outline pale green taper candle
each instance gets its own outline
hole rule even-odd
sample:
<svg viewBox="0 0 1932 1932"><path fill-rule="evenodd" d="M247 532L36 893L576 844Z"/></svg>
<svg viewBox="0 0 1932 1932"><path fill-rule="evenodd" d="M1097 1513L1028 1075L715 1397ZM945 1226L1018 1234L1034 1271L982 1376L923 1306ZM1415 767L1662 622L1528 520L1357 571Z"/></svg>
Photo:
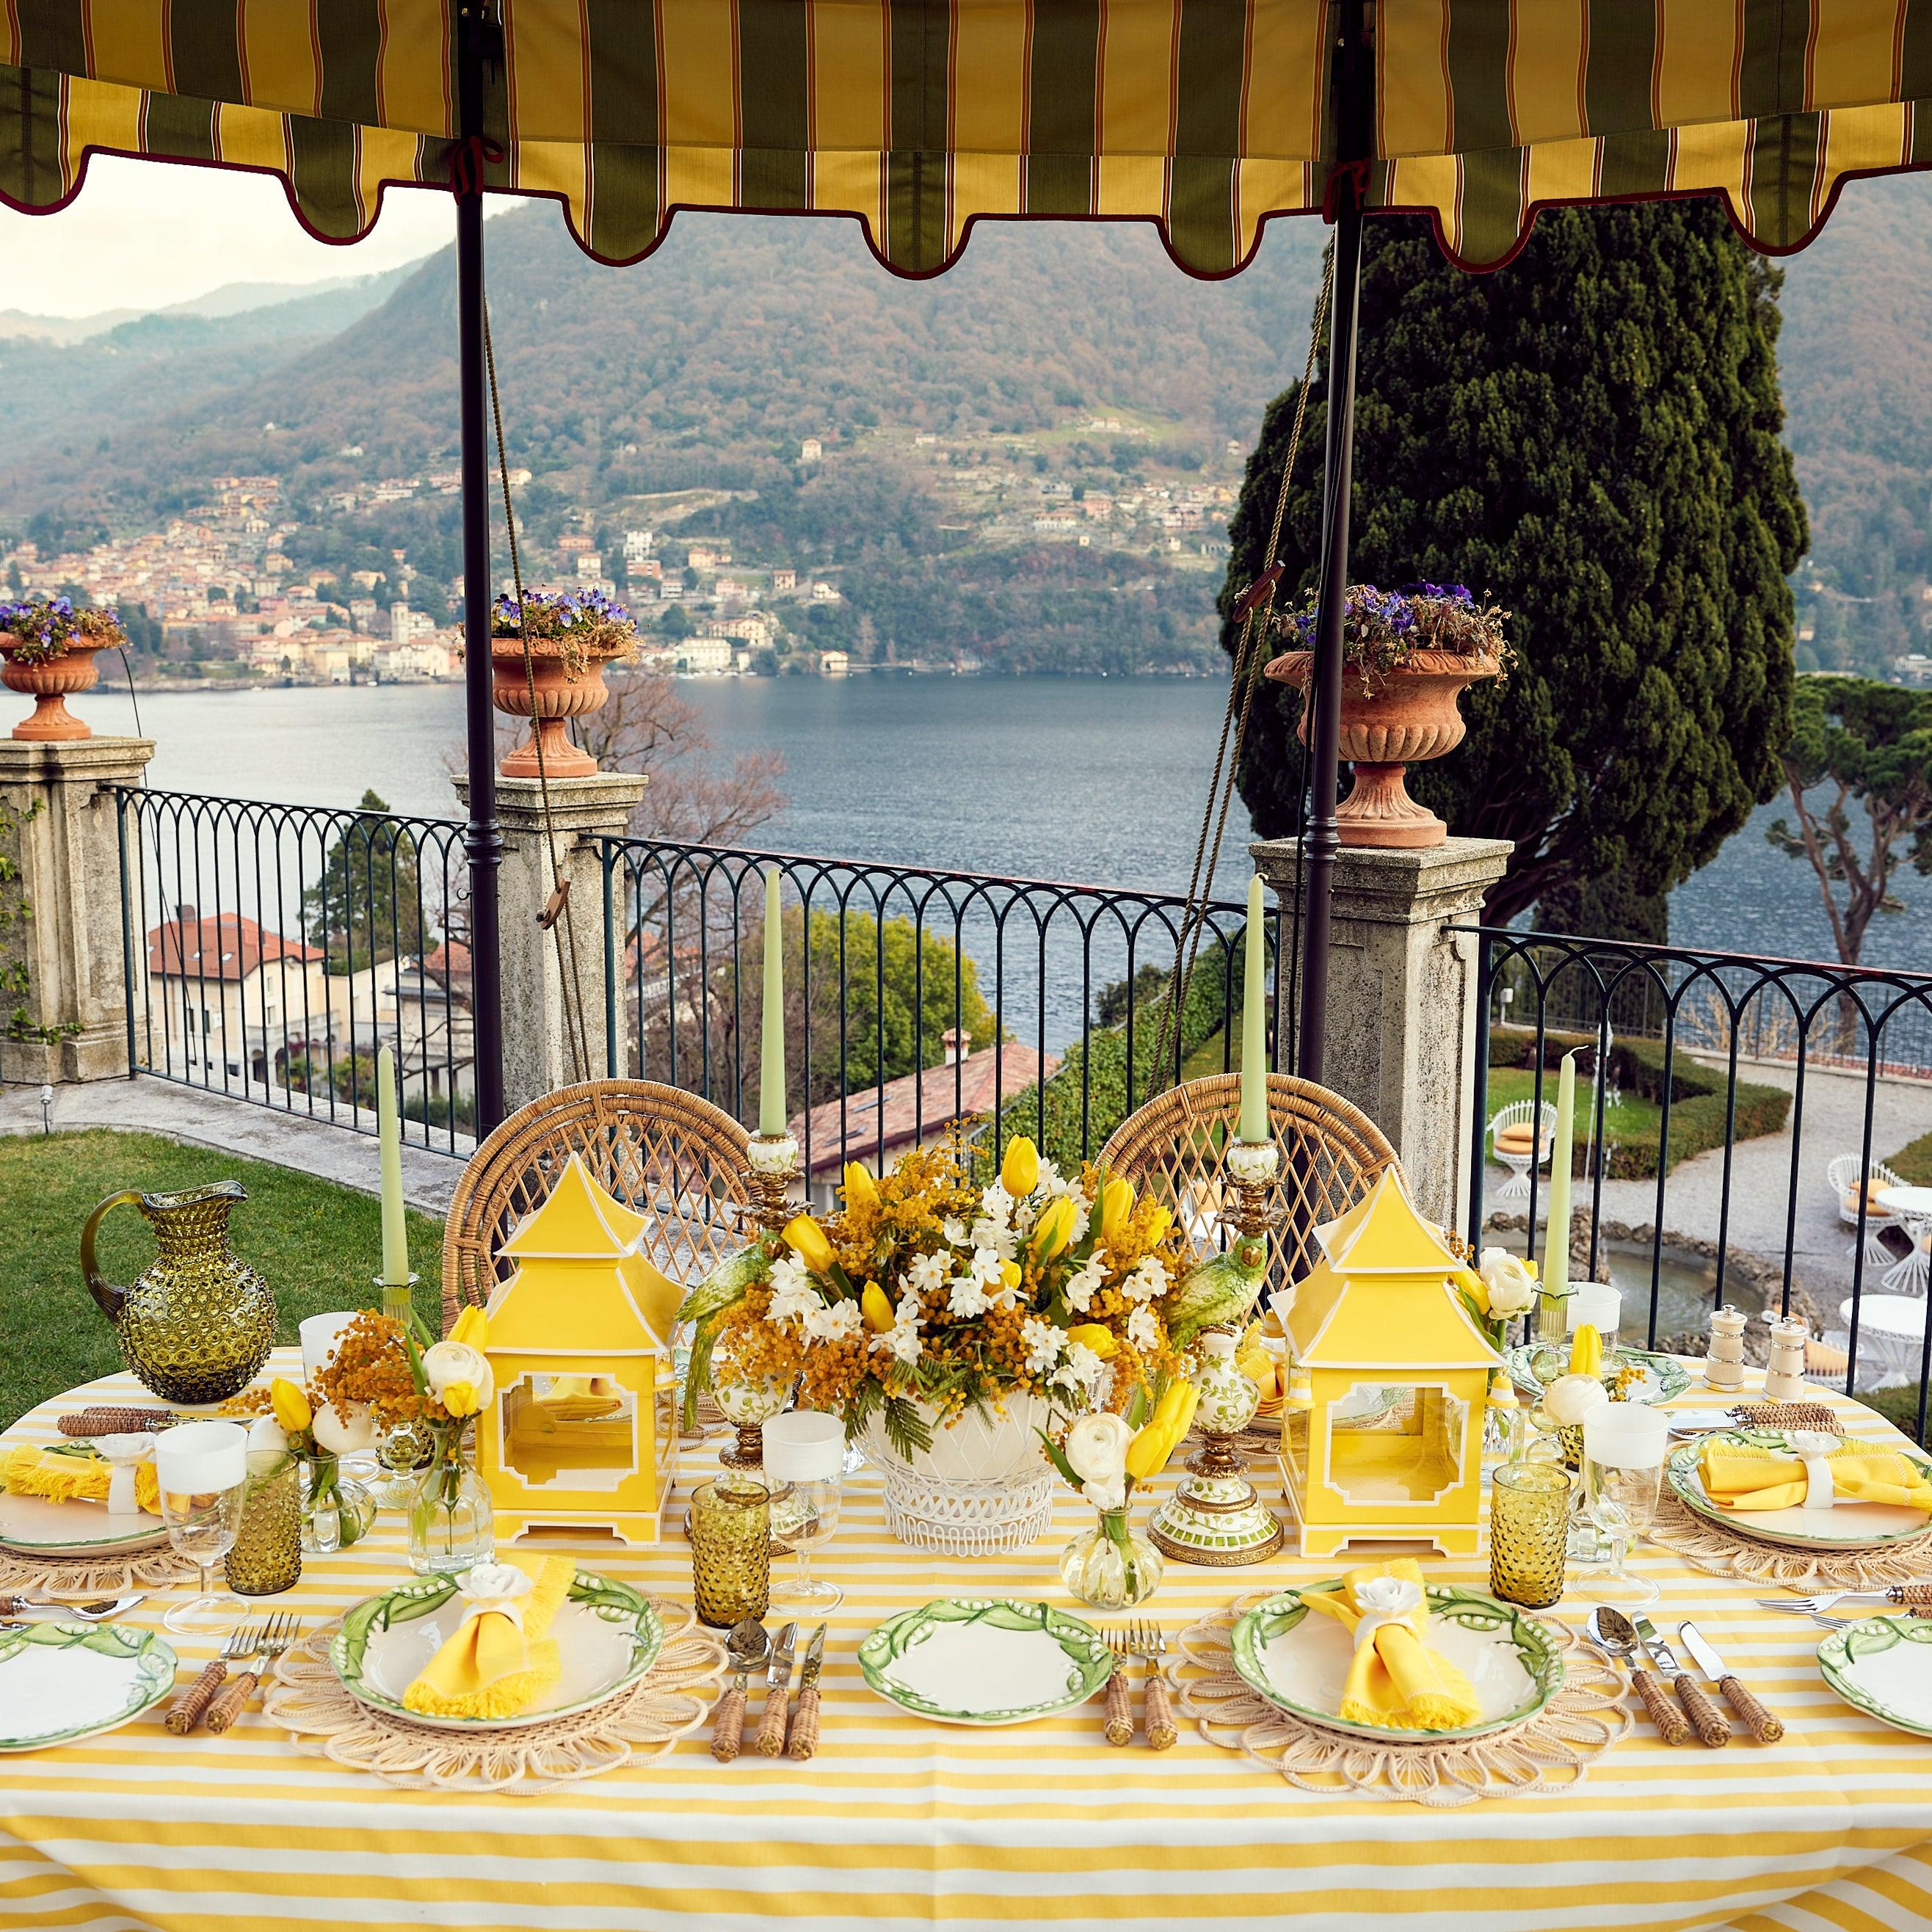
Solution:
<svg viewBox="0 0 1932 1932"><path fill-rule="evenodd" d="M376 1063L382 1244L382 1280L386 1286L406 1284L410 1270L401 1172L400 1124L393 1052L386 1044L380 1048Z"/></svg>
<svg viewBox="0 0 1932 1932"><path fill-rule="evenodd" d="M1251 878L1248 896L1244 985L1239 1138L1244 1142L1259 1143L1270 1140L1268 1103L1268 1056L1266 1038L1265 932L1262 880L1258 874Z"/></svg>
<svg viewBox="0 0 1932 1932"><path fill-rule="evenodd" d="M1562 1058L1556 1100L1557 1118L1552 1144L1548 1212L1540 1275L1541 1285L1546 1294L1561 1294L1567 1286L1571 1238L1571 1178L1576 1082L1575 1051Z"/></svg>
<svg viewBox="0 0 1932 1932"><path fill-rule="evenodd" d="M786 1132L787 1119L784 1030L784 1005L779 872L776 867L768 870L766 880L759 1128L760 1136L776 1137Z"/></svg>

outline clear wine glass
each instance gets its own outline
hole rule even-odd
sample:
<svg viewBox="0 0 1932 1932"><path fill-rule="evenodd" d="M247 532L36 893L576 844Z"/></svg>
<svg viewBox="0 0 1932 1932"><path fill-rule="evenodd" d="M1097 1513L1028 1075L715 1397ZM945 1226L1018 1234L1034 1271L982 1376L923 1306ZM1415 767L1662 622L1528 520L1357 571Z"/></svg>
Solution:
<svg viewBox="0 0 1932 1932"><path fill-rule="evenodd" d="M1628 1572L1624 1564L1630 1550L1654 1526L1669 1438L1667 1419L1660 1412L1642 1404L1611 1403L1593 1410L1585 1418L1582 1454L1586 1514L1603 1540L1606 1567L1594 1586L1600 1594L1635 1606L1656 1603L1660 1593L1653 1580Z"/></svg>
<svg viewBox="0 0 1932 1932"><path fill-rule="evenodd" d="M178 1424L156 1437L155 1457L162 1519L172 1548L199 1567L201 1593L170 1610L162 1620L165 1628L179 1635L223 1635L237 1628L248 1608L238 1596L213 1588L212 1566L232 1549L238 1532L248 1490L248 1431L235 1423L205 1421Z"/></svg>
<svg viewBox="0 0 1932 1932"><path fill-rule="evenodd" d="M773 1489L772 1537L790 1548L796 1558L796 1576L788 1583L773 1580L769 1600L775 1606L826 1611L842 1602L843 1592L836 1585L809 1574L812 1556L835 1533L840 1510L844 1460L844 1428L837 1417L820 1412L800 1411L774 1417L764 1425L764 1470Z"/></svg>

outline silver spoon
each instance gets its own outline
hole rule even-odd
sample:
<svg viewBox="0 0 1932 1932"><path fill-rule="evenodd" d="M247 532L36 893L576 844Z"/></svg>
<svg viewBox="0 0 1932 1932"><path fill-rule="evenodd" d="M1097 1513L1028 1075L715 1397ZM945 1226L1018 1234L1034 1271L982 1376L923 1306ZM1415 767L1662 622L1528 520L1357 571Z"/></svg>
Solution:
<svg viewBox="0 0 1932 1932"><path fill-rule="evenodd" d="M16 1619L28 1610L52 1611L66 1619L90 1622L105 1622L128 1612L146 1600L147 1592L137 1592L114 1598L98 1599L78 1604L16 1596L0 1600L0 1614Z"/></svg>
<svg viewBox="0 0 1932 1932"><path fill-rule="evenodd" d="M1664 1742L1676 1746L1689 1741L1692 1728L1660 1681L1638 1662L1639 1634L1628 1617L1613 1606L1599 1605L1592 1610L1588 1625L1591 1639L1598 1648L1630 1669L1634 1686Z"/></svg>
<svg viewBox="0 0 1932 1932"><path fill-rule="evenodd" d="M725 1646L738 1671L735 1683L719 1702L711 1752L719 1762L730 1762L740 1753L744 1714L750 1676L763 1664L770 1647L770 1636L758 1618L747 1617L731 1627Z"/></svg>

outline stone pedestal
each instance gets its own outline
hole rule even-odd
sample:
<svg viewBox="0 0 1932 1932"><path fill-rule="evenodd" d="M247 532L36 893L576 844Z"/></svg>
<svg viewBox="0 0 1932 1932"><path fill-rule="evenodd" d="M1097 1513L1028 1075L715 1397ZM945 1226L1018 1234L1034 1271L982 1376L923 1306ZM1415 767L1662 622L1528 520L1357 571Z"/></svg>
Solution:
<svg viewBox="0 0 1932 1932"><path fill-rule="evenodd" d="M556 938L538 923L554 891L541 788L538 780L498 777L496 800L505 849L499 879L505 1106L510 1112L580 1077L574 1070L563 975L573 957L570 935L565 935L561 968ZM607 1066L602 867L595 838L622 834L648 782L643 775L602 772L550 781L551 818L561 874L571 884L568 908L592 1078L603 1078ZM454 782L466 808L469 780L460 776Z"/></svg>
<svg viewBox="0 0 1932 1932"><path fill-rule="evenodd" d="M0 958L26 964L25 998L10 995L0 1009L0 1034L10 1031L16 1004L24 1006L26 1029L56 1038L0 1039L0 1070L8 1080L47 1083L124 1076L128 1071L126 1030L129 994L124 968L119 838L112 786L136 783L155 749L146 739L93 737L81 740L39 742L0 739L0 798L6 820L0 828L0 866L17 868L17 878L0 889L7 902L23 897L30 916L0 933ZM136 977L146 970L145 927L137 878L130 878L134 904L134 960Z"/></svg>
<svg viewBox="0 0 1932 1932"><path fill-rule="evenodd" d="M1478 922L1486 892L1502 877L1512 846L1508 842L1452 837L1439 847L1406 850L1342 848L1334 868L1324 1083L1361 1107L1396 1148L1420 1209L1444 1224L1459 1226L1466 1206L1473 1097L1471 1090L1476 1024L1476 940L1446 928ZM1280 899L1291 902L1296 886L1298 841L1257 842L1251 848L1257 868Z"/></svg>

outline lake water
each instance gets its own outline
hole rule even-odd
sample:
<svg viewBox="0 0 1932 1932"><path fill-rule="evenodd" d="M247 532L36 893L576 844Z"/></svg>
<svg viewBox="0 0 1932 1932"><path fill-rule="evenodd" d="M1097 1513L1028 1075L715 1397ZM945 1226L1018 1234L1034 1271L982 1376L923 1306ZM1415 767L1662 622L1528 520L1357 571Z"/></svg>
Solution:
<svg viewBox="0 0 1932 1932"><path fill-rule="evenodd" d="M785 759L786 811L754 842L770 849L1144 889L1185 890L1226 699L1226 686L1210 680L866 677L844 680L689 680L680 687L702 710L717 755L776 748ZM159 746L148 776L154 786L307 805L350 806L370 787L399 812L458 818L446 762L463 742L462 691L443 685L168 694L143 698L141 722ZM1788 957L1832 958L1831 937L1812 873L1767 844L1762 828L1784 808L1768 805L1672 899L1672 938L1678 944ZM1907 909L1876 922L1867 943L1868 964L1932 967L1932 881L1906 869L1898 889ZM131 730L129 701L103 686L80 706L98 730ZM1234 897L1250 828L1238 803L1230 818L1220 886Z"/></svg>

